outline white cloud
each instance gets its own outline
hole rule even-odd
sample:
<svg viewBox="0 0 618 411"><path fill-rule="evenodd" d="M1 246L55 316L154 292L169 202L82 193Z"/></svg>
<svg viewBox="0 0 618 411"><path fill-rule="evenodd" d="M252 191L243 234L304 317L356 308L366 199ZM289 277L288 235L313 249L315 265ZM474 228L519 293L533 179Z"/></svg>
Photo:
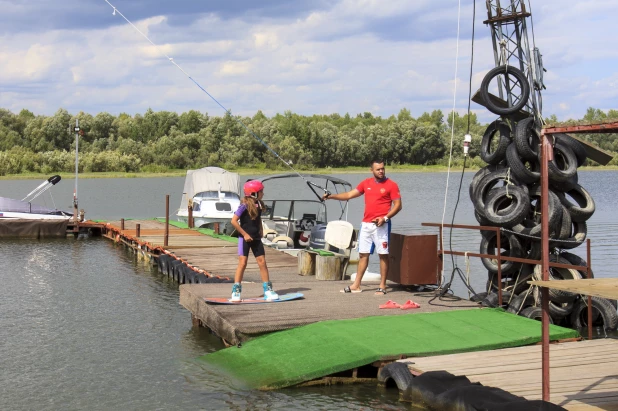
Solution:
<svg viewBox="0 0 618 411"><path fill-rule="evenodd" d="M143 113L146 109L182 111L194 109L221 116L222 110L163 56L168 55L211 94L236 113L251 115L259 109L271 114L289 109L303 114L371 111L377 115L388 116L407 106L415 116L438 108L448 113L452 107L454 86L457 85L457 110L463 112L467 106L470 39L461 37L459 48L458 77L454 80L456 47L455 36L457 8L428 1L343 0L324 10L310 11L298 18L222 18L213 14L205 14L183 26L164 14L133 22L158 45L154 47L132 27L118 19L112 21L117 25L104 28L51 30L42 34L25 31L0 36L0 105L16 111L25 107L43 114L53 114L61 105L73 113L82 110L95 114L101 111ZM612 107L618 96L618 50L613 45L613 16L618 13L618 6L609 1L586 1L566 8L557 0L547 0L533 9L536 43L541 49L548 71L545 75L544 113L582 117L587 107ZM495 65L488 27L478 24L476 28L475 57L472 92L478 89L484 73ZM434 38L409 33L398 37L399 26L388 27L391 20L401 25L401 16L413 16L420 32L430 32L437 26L447 28ZM472 107L484 122L495 116L474 103ZM471 7L462 10L462 27L470 27ZM11 18L5 9L0 21ZM477 18L482 21L483 10L478 7ZM571 29L576 15L578 30Z"/></svg>

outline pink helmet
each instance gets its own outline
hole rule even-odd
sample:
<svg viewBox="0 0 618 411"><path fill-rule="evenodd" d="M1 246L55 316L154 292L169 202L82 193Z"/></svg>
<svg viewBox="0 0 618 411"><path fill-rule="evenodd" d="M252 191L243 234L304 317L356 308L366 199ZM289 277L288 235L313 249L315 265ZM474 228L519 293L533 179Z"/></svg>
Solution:
<svg viewBox="0 0 618 411"><path fill-rule="evenodd" d="M255 180L250 180L245 183L243 188L244 190L244 195L246 196L250 196L255 193L257 193L265 188L261 181Z"/></svg>

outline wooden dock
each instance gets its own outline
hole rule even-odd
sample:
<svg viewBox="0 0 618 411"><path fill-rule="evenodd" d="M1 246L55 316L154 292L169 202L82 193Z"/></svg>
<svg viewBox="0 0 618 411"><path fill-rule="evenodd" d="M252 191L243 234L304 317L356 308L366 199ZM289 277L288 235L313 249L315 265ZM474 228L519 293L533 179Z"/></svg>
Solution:
<svg viewBox="0 0 618 411"><path fill-rule="evenodd" d="M180 286L180 303L191 312L194 323L208 327L230 345L235 345L265 333L292 328L324 320L359 318L378 315L399 315L414 312L433 312L480 307L476 303L451 297L440 299L432 292L412 292L407 288L391 284L386 295L373 295L378 283L364 286L365 292L354 294L339 293L350 281L317 281L314 276L301 276L297 274L298 266L297 257L266 246L266 259L271 280L278 293L302 292L306 299L278 304L268 304L240 306L207 305L203 299L207 297L229 297L231 290L230 284L185 284ZM106 224L105 237L125 244L154 261L158 255L165 253L201 275L232 281L237 265L237 243L223 239L201 234L197 231L169 226L168 246L163 246L165 227L163 223L153 220L125 220L123 230L120 221L113 221ZM255 259L250 257L243 280L243 296L262 296L261 278ZM379 305L390 300L403 304L410 299L422 305L420 309L410 310L379 309ZM173 276L184 284L187 276ZM136 224L140 224L140 236L136 235Z"/></svg>
<svg viewBox="0 0 618 411"><path fill-rule="evenodd" d="M583 341L550 344L550 401L569 410L618 410L618 339L600 339ZM530 400L542 399L541 345L529 346L488 351L481 353L467 353L413 358L401 361L406 363L414 375L429 371L445 370L455 375L464 375L474 382L479 382L483 385L497 387Z"/></svg>
<svg viewBox="0 0 618 411"><path fill-rule="evenodd" d="M389 287L386 295L374 295L375 290L380 284L366 285L364 292L353 294L344 294L340 292L350 281L318 281L313 278L300 276L293 271L278 274L279 280L274 280L273 285L278 293L302 292L306 299L279 303L248 305L209 305L203 299L207 297L229 297L231 293L230 284L206 284L184 285L180 287L180 304L191 312L194 319L212 330L229 344L236 345L250 339L266 333L293 328L325 320L348 319L375 316L435 312L479 307L479 305L470 301L451 298L444 300L438 300L433 292L411 292L403 287ZM422 307L412 310L390 309L380 309L379 305L383 304L390 299L403 305L410 298ZM243 284L243 295L258 297L263 294L261 282Z"/></svg>

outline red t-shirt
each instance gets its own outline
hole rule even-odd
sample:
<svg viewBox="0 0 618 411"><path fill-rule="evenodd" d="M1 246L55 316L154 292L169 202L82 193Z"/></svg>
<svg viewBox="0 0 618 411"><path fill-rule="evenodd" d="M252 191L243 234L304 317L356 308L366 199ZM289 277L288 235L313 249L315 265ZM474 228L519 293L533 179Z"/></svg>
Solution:
<svg viewBox="0 0 618 411"><path fill-rule="evenodd" d="M365 208L363 222L370 222L379 217L385 217L391 208L392 201L397 200L401 198L399 187L395 182L387 178L379 182L374 178L368 178L360 182L356 188L360 193L365 195Z"/></svg>

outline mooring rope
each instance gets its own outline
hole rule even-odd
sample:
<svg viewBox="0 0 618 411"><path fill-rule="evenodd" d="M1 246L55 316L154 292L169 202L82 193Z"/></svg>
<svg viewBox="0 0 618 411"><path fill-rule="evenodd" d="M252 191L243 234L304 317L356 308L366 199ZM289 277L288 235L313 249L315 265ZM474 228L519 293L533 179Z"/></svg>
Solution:
<svg viewBox="0 0 618 411"><path fill-rule="evenodd" d="M455 116L457 89L458 58L459 54L460 19L461 13L461 0L458 0L458 7L457 32L456 45L455 68L454 82L453 103L452 116L451 135L447 175L442 220L440 229L442 242L444 237L444 223L446 211L447 200L449 185L450 172L452 160L453 146L454 138ZM444 266L443 264L441 275L441 284L444 284ZM440 244L440 248L444 250L443 244Z"/></svg>

